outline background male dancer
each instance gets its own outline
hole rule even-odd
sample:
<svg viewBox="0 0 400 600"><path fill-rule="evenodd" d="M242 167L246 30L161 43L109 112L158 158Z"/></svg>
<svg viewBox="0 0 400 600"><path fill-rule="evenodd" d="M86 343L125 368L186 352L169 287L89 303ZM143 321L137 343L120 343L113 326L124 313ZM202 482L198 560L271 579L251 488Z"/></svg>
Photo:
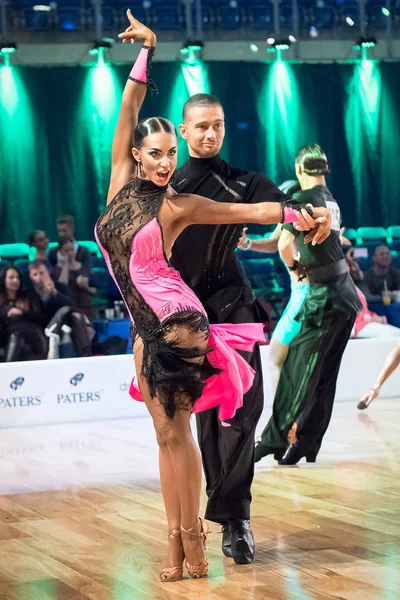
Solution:
<svg viewBox="0 0 400 600"><path fill-rule="evenodd" d="M328 206L333 215L331 236L318 247L306 245L301 234L296 238L300 254L301 265L307 269L310 289L296 318L301 322L301 330L290 346L288 356L284 364L274 401L272 417L263 432L257 450L259 457L287 450L280 463L286 465L296 464L304 455L309 463L315 461L331 417L340 363L358 311L361 307L355 287L342 251L340 234L341 216L339 207L326 186L325 174L329 172L326 156L320 147L314 144L301 148L296 159L296 173L303 191L297 197L300 201L317 206ZM293 243L297 231L285 225L278 245L281 256L290 270L296 273L299 265L293 258ZM287 437L296 423L297 428L295 436Z"/></svg>
<svg viewBox="0 0 400 600"><path fill-rule="evenodd" d="M206 479L208 500L205 517L223 525L222 551L239 564L251 563L254 557L254 540L250 525L251 485L254 473L254 441L255 429L263 407L262 372L259 349L243 355L256 372L253 386L244 398L243 408L237 412L229 427L221 427L215 410L206 411L197 417L198 436ZM242 229L242 225L196 225L187 228L175 243L172 254L172 263L205 306L211 323L264 322L268 317L257 301L234 254ZM259 173L233 168L218 156L225 135L224 112L218 99L208 94L197 94L187 101L183 110L183 123L180 127L181 135L188 143L190 157L188 162L175 173L172 186L179 193L195 193L222 202L237 202L284 201L289 199L271 180ZM306 239L320 242L330 234L330 220L328 210L315 212L316 217L327 216L327 221L318 225L318 231L311 232Z"/></svg>

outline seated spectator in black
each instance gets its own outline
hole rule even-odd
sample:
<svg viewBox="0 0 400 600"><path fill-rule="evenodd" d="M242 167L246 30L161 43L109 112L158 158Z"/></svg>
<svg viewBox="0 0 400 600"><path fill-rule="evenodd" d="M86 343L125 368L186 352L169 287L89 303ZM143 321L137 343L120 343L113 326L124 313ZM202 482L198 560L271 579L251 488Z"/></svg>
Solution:
<svg viewBox="0 0 400 600"><path fill-rule="evenodd" d="M32 259L37 260L41 260L47 263L49 261L48 254L48 249L49 241L47 236L45 232L41 230L35 230L29 234L28 242L31 247L36 249L36 253L32 257Z"/></svg>
<svg viewBox="0 0 400 600"><path fill-rule="evenodd" d="M91 298L96 295L97 291L90 280L90 271L83 266L81 262L76 259L74 247L74 240L67 237L60 239L58 250L58 260L57 265L53 270L53 276L56 281L67 285L72 295L74 307L78 308L82 312L90 318L92 310Z"/></svg>
<svg viewBox="0 0 400 600"><path fill-rule="evenodd" d="M370 270L365 273L363 281L359 283L359 287L366 297L369 303L382 303L382 298L384 290L388 292L392 300L396 300L397 296L397 290L400 290L400 270L391 266L392 258L388 246L381 245L376 248L373 257L373 265Z"/></svg>
<svg viewBox="0 0 400 600"><path fill-rule="evenodd" d="M21 275L16 268L10 266L3 269L0 275L0 324L1 328L0 339L5 348L5 361L8 362L31 359L45 359L47 355L47 341L40 323L41 315L32 305L28 296L21 291Z"/></svg>
<svg viewBox="0 0 400 600"><path fill-rule="evenodd" d="M357 284L364 280L364 274L361 269L359 264L354 258L354 248L350 247L349 249L347 245L342 247L344 253L346 261L349 267L350 274L354 282Z"/></svg>
<svg viewBox="0 0 400 600"><path fill-rule="evenodd" d="M29 273L33 288L31 295L31 303L42 315L42 325L53 334L61 336L61 329L64 324L70 325L72 332L72 337L78 356L91 356L91 341L93 334L93 330L85 315L75 308L71 292L66 284L61 282L54 282L45 263L41 261L33 261L29 266Z"/></svg>
<svg viewBox="0 0 400 600"><path fill-rule="evenodd" d="M68 238L73 239L75 256L76 260L80 262L84 268L90 272L92 267L92 261L90 253L86 247L78 245L74 237L74 228L75 226L74 217L70 215L59 216L57 220L57 233L59 238ZM52 248L49 253L49 259L52 266L56 266L58 261L59 249L57 248Z"/></svg>
<svg viewBox="0 0 400 600"><path fill-rule="evenodd" d="M41 315L41 323L44 329L58 310L66 306L73 307L73 300L71 292L67 285L59 282L55 283L51 276L48 268L45 262L38 260L34 260L29 265L29 274L33 289L30 294L30 299L32 304Z"/></svg>

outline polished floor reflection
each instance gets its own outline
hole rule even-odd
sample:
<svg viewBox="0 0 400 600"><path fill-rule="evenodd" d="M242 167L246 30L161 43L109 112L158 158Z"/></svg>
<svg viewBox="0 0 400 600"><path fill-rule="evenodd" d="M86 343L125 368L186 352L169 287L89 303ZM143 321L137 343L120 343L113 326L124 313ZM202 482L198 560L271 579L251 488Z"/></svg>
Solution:
<svg viewBox="0 0 400 600"><path fill-rule="evenodd" d="M376 401L367 412L358 412L354 403L338 403L318 463L291 468L277 467L270 457L258 464L253 493L253 526L257 543L257 555L253 566L236 566L219 552L220 538L216 524L209 539L210 578L199 581L186 580L173 584L158 584L157 575L163 564L166 534L162 501L158 481L157 451L150 418L0 430L0 600L194 600L247 599L268 600L304 600L333 598L347 600L388 600L400 598L400 484L399 479L400 425L400 401L394 399Z"/></svg>

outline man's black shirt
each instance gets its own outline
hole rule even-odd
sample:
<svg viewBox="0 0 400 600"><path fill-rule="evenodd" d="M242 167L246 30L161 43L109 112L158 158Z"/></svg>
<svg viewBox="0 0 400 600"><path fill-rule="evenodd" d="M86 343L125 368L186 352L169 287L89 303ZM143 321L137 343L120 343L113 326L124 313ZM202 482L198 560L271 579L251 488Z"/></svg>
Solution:
<svg viewBox="0 0 400 600"><path fill-rule="evenodd" d="M315 207L323 207L328 208L332 216L331 234L322 244L313 246L304 242L304 238L307 232L299 232L291 225L285 225L283 229L286 229L295 235L300 255L301 260L305 267L309 269L328 265L336 262L344 258L340 240L341 216L340 209L336 201L329 190L324 185L317 185L312 188L300 192L295 195L295 199L302 204L311 204Z"/></svg>
<svg viewBox="0 0 400 600"><path fill-rule="evenodd" d="M234 252L241 234L243 225L193 225L186 228L176 241L172 251L172 264L180 273L184 280L193 290L208 310L207 301L218 293L230 288L233 294L235 287L239 295L245 291L251 297L252 292L243 270ZM171 185L177 193L188 193L200 195L218 202L256 203L266 201L281 202L289 199L273 182L260 173L234 168L217 156L209 159L190 158L186 164L176 171ZM219 313L224 303L229 302L228 295L224 299L219 301L219 308L214 312Z"/></svg>

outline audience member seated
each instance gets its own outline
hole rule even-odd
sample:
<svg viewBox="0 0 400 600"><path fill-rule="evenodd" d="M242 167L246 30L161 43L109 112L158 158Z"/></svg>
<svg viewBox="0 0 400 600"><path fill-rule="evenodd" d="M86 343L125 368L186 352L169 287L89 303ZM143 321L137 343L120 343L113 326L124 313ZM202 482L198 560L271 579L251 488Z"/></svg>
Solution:
<svg viewBox="0 0 400 600"><path fill-rule="evenodd" d="M383 299L383 293L387 291L391 300L397 300L397 290L400 290L400 270L391 266L392 258L388 247L381 245L376 248L373 257L373 265L370 270L364 273L363 281L358 285L365 295L369 303L382 303Z"/></svg>
<svg viewBox="0 0 400 600"><path fill-rule="evenodd" d="M90 272L92 268L92 259L89 250L83 246L78 245L74 237L75 233L74 232L75 226L74 217L69 215L61 216L57 219L57 232L59 238L69 238L73 240L75 256L76 260L80 262L85 269ZM52 266L56 266L58 262L59 248L52 248L49 253L49 259Z"/></svg>
<svg viewBox="0 0 400 600"><path fill-rule="evenodd" d="M21 289L21 276L16 268L9 266L0 273L0 321L1 331L0 336L2 344L5 348L5 361L10 362L31 359L44 359L47 355L47 341L40 323L41 315L32 305L29 298Z"/></svg>
<svg viewBox="0 0 400 600"><path fill-rule="evenodd" d="M352 338L362 339L369 338L377 338L400 337L400 328L388 324L385 316L380 316L368 309L367 300L364 294L357 287L357 292L363 308L358 314L355 323L352 334Z"/></svg>
<svg viewBox="0 0 400 600"><path fill-rule="evenodd" d="M31 260L41 260L47 263L49 261L48 254L48 249L49 241L47 236L45 232L41 230L36 230L30 233L28 240L29 245L37 251L33 252L31 256Z"/></svg>
<svg viewBox="0 0 400 600"><path fill-rule="evenodd" d="M72 295L74 307L78 308L82 312L90 318L92 312L91 299L97 292L96 287L90 284L90 271L82 265L82 263L76 259L74 244L74 240L68 237L60 239L57 256L57 265L53 270L53 276L56 281L67 285Z"/></svg>
<svg viewBox="0 0 400 600"><path fill-rule="evenodd" d="M66 324L72 329L72 337L75 347L78 356L89 356L92 354L91 349L91 340L94 334L93 329L87 319L87 317L74 307L72 295L67 285L62 282L54 282L45 263L41 261L33 261L29 266L29 273L33 288L30 298L32 304L41 315L42 326L46 328L46 335L52 335L61 336L62 326Z"/></svg>
<svg viewBox="0 0 400 600"><path fill-rule="evenodd" d="M359 264L354 258L354 248L352 247L348 249L344 247L343 250L345 253L345 258L350 270L350 274L354 282L358 285L364 278L364 274L361 269Z"/></svg>

